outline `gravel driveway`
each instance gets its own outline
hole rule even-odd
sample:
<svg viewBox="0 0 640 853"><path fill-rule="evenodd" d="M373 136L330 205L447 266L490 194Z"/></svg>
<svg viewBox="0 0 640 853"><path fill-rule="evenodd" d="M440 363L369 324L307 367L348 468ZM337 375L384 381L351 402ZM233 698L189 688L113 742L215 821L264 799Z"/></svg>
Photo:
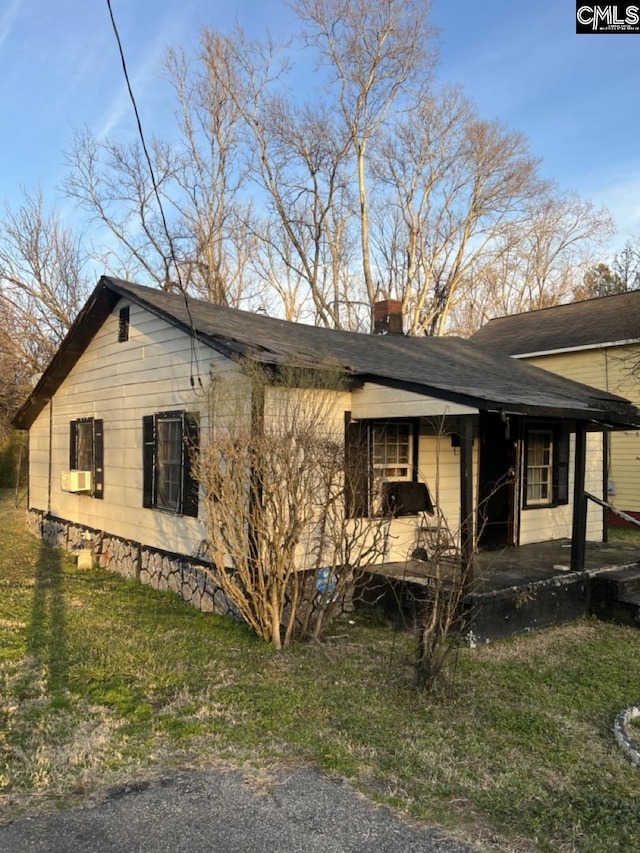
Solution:
<svg viewBox="0 0 640 853"><path fill-rule="evenodd" d="M333 781L313 769L295 769L260 774L222 770L178 774L135 789L113 790L105 801L95 806L58 812L52 815L21 819L0 828L0 853L204 853L209 850L218 853L353 853L471 853L471 849L450 840L434 829L410 827L386 808L374 806L345 785Z"/></svg>

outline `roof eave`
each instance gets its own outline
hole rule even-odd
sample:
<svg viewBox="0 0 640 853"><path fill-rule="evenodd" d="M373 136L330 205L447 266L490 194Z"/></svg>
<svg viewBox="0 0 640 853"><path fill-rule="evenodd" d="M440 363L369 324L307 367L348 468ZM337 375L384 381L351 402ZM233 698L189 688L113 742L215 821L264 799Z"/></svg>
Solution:
<svg viewBox="0 0 640 853"><path fill-rule="evenodd" d="M591 422L599 424L606 428L627 429L637 429L640 421L640 413L632 406L620 406L619 410L614 409L554 407L531 404L519 404L508 401L478 397L453 391L435 386L415 383L372 375L360 376L365 382L372 382L422 395L428 395L451 402L472 407L484 412L502 412L519 416Z"/></svg>
<svg viewBox="0 0 640 853"><path fill-rule="evenodd" d="M104 278L101 278L71 326L60 346L29 396L11 421L17 429L29 429L37 417L55 393L64 379L79 359L86 347L115 305L119 297L111 291Z"/></svg>

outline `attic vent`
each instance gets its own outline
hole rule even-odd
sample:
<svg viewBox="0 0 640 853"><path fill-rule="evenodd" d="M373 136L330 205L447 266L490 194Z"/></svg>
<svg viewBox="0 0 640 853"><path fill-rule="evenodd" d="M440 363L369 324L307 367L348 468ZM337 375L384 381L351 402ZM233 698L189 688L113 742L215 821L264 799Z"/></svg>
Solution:
<svg viewBox="0 0 640 853"><path fill-rule="evenodd" d="M120 309L119 316L118 338L118 342L127 342L129 335L129 305Z"/></svg>

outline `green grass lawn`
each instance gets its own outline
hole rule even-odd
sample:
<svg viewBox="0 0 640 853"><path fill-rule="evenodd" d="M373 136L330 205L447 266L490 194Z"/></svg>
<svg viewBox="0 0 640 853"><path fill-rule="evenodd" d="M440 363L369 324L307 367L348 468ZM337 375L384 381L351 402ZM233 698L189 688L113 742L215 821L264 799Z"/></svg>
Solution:
<svg viewBox="0 0 640 853"><path fill-rule="evenodd" d="M609 526L608 531L608 538L609 542L630 546L640 546L640 527L621 528Z"/></svg>
<svg viewBox="0 0 640 853"><path fill-rule="evenodd" d="M462 650L455 675L444 694L434 699L411 689L411 637L370 619L336 623L332 638L320 646L298 646L280 655L254 638L245 628L221 617L200 614L174 597L97 570L79 572L71 558L32 539L24 531L24 507L14 511L9 494L0 505L0 782L3 820L53 806L79 805L110 787L181 768L210 766L222 760L266 770L276 762L309 762L349 780L372 799L388 803L417 820L434 823L494 850L595 851L640 851L640 771L631 768L613 742L612 725L617 712L640 699L640 631L590 620L473 650Z"/></svg>

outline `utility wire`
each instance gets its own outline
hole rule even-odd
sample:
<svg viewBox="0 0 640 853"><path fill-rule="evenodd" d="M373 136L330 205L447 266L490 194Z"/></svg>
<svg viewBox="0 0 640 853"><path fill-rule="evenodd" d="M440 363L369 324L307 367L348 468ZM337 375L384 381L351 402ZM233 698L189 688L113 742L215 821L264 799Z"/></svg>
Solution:
<svg viewBox="0 0 640 853"><path fill-rule="evenodd" d="M192 387L195 387L193 372L193 364L195 360L198 385L202 387L196 343L198 339L185 288L184 288L172 238L167 223L151 158L147 146L137 105L130 81L123 48L110 0L106 0L112 26L117 44L124 76L135 117L142 148L148 166L154 192L161 218L163 230L168 242L170 257L176 272L178 286L184 301L192 332L191 343L191 358L192 366L190 379Z"/></svg>

